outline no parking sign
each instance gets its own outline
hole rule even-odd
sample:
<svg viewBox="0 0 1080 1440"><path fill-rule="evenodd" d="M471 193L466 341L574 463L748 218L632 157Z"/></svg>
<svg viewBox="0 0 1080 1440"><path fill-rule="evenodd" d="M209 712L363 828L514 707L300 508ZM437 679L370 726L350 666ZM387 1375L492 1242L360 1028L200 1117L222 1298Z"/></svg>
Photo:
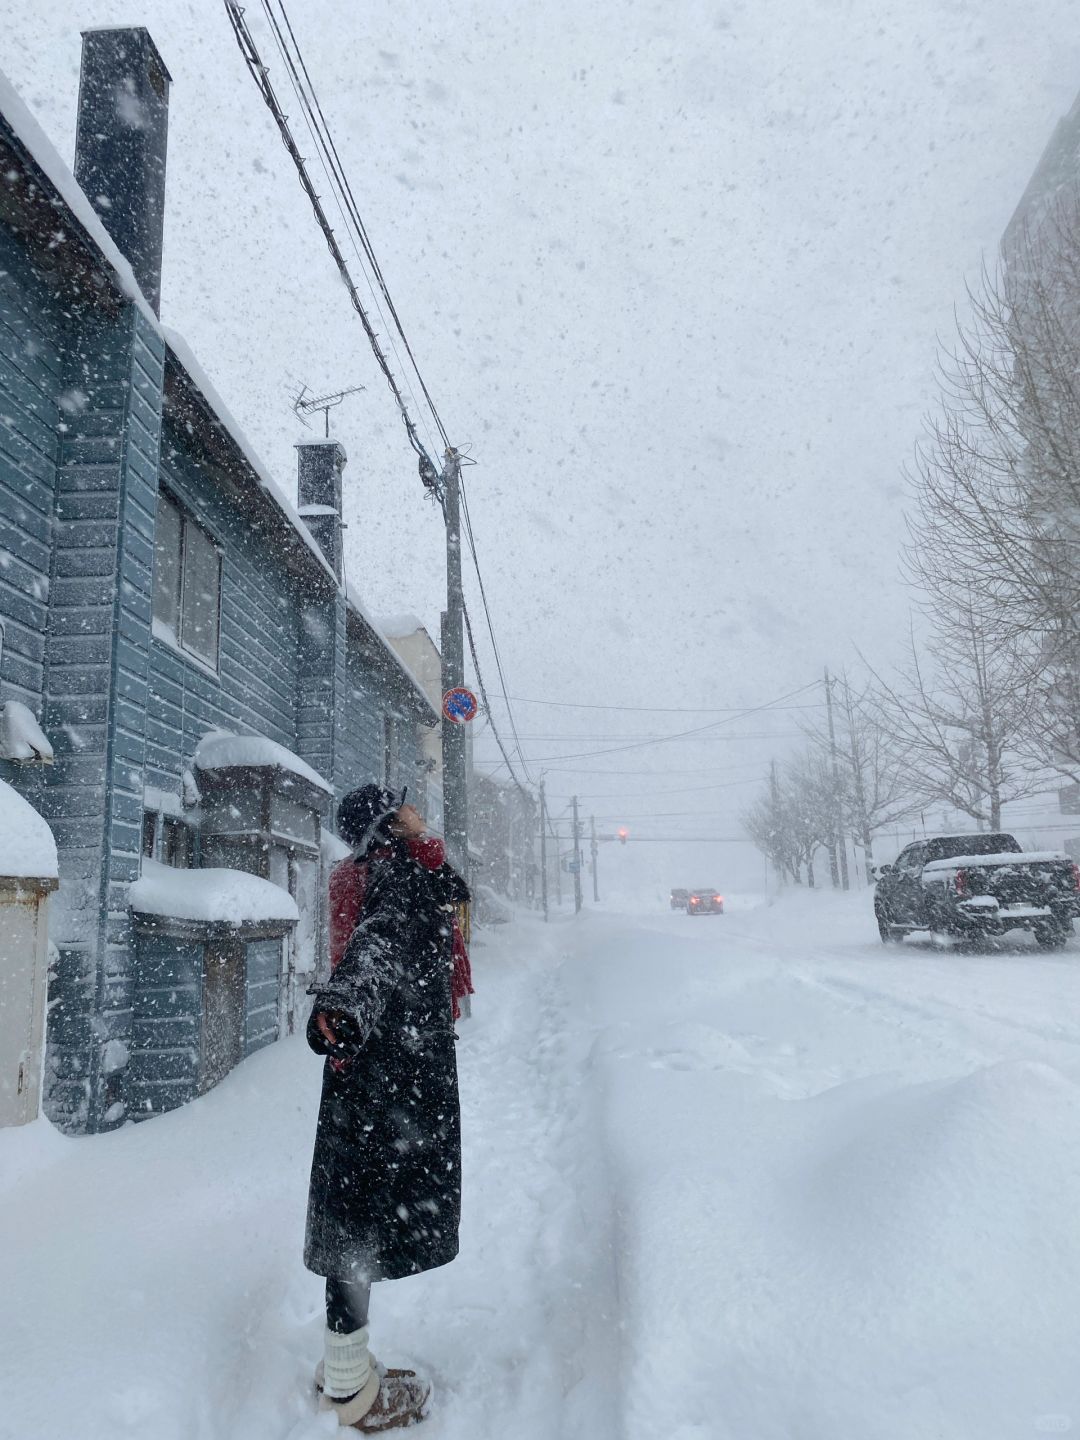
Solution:
<svg viewBox="0 0 1080 1440"><path fill-rule="evenodd" d="M478 712L478 702L474 692L464 687L453 687L443 695L442 708L443 716L452 723L461 724L473 720Z"/></svg>

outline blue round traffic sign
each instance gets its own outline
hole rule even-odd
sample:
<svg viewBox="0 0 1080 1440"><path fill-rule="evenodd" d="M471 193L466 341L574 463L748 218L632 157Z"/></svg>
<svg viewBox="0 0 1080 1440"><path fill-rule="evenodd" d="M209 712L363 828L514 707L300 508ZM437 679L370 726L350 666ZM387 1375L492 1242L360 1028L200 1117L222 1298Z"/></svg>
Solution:
<svg viewBox="0 0 1080 1440"><path fill-rule="evenodd" d="M445 718L453 723L465 723L474 719L478 712L478 702L474 693L465 687L454 687L446 692L443 697L442 712Z"/></svg>

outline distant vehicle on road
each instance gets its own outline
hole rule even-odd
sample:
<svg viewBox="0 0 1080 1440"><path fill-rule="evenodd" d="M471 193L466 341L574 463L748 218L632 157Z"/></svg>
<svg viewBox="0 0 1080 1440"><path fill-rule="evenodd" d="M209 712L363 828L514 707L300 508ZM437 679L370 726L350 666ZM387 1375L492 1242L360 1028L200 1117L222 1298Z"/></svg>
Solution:
<svg viewBox="0 0 1080 1440"><path fill-rule="evenodd" d="M996 936L1017 928L1030 930L1041 949L1059 949L1067 942L1080 899L1080 868L1061 852L1024 852L1012 834L1001 832L930 837L907 846L892 865L879 866L873 906L882 943L898 942L914 930L934 930L964 941Z"/></svg>
<svg viewBox="0 0 1080 1440"><path fill-rule="evenodd" d="M722 914L724 910L724 900L720 892L712 887L702 887L691 890L688 897L687 910L689 915L698 915L706 913L715 913Z"/></svg>
<svg viewBox="0 0 1080 1440"><path fill-rule="evenodd" d="M686 910L689 898L689 891L684 888L673 888L670 893L670 908L673 910L681 909Z"/></svg>

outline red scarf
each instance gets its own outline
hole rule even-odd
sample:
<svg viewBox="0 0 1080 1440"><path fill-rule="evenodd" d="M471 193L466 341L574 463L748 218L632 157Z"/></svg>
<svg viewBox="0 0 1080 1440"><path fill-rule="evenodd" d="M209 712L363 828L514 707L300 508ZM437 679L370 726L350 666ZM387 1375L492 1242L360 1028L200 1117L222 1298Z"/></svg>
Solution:
<svg viewBox="0 0 1080 1440"><path fill-rule="evenodd" d="M331 970L337 967L360 918L368 884L368 860L355 861L351 858L339 862L332 871L329 882L329 941ZM461 1019L460 999L474 993L469 957L456 913L453 923L453 967L451 981L453 1020ZM410 838L406 843L411 857L430 871L438 870L446 860L445 844L439 837Z"/></svg>

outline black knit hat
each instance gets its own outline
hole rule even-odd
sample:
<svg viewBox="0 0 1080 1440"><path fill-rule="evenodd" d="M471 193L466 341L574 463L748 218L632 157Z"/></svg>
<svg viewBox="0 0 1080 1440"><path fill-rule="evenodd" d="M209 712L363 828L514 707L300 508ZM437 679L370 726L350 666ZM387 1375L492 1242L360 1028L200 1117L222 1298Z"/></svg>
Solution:
<svg viewBox="0 0 1080 1440"><path fill-rule="evenodd" d="M339 837L359 854L365 853L374 839L387 839L386 822L399 810L405 799L406 788L398 792L373 784L367 784L350 791L340 801L337 811L337 824Z"/></svg>

